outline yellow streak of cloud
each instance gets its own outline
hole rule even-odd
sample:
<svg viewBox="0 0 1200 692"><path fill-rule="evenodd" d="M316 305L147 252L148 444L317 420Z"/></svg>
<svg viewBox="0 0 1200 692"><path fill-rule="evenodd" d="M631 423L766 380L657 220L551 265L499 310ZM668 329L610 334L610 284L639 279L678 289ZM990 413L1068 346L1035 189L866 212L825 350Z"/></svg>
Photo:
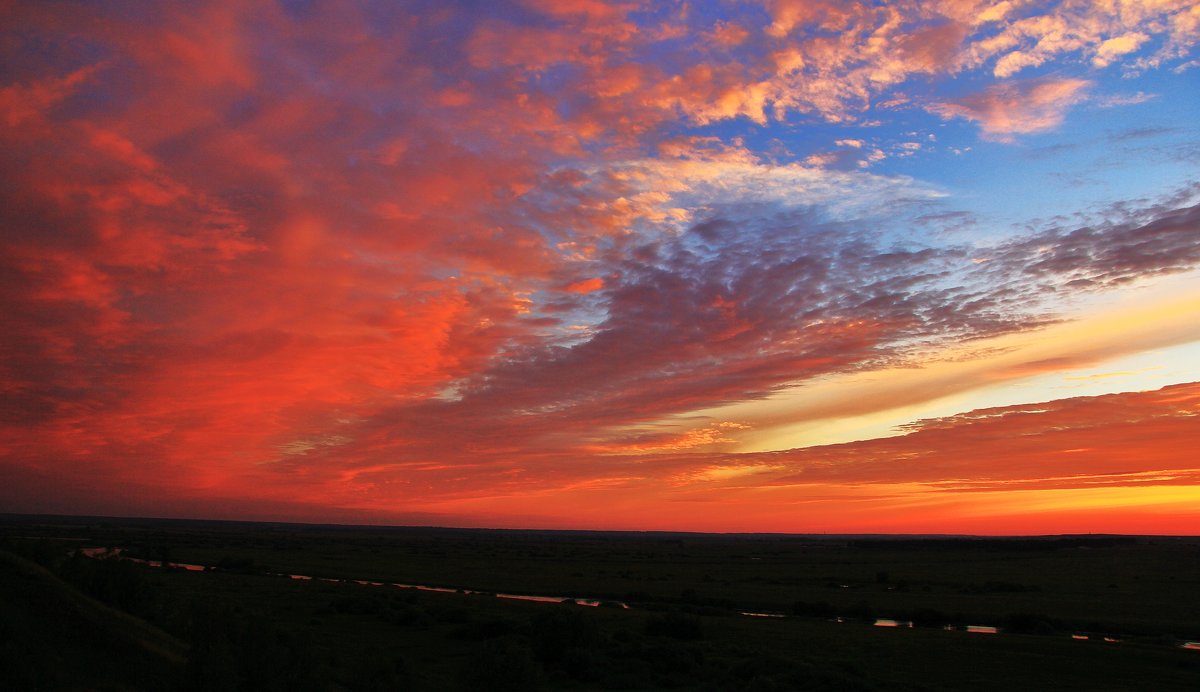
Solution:
<svg viewBox="0 0 1200 692"><path fill-rule="evenodd" d="M929 354L920 367L894 368L827 377L761 401L739 403L705 413L716 417L733 418L749 423L755 431L741 435L739 452L767 451L885 436L901 421L925 417L933 404L964 401L962 410L987 406L1002 388L1048 373L1070 373L1082 367L1093 367L1116 358L1200 341L1200 286L1194 273L1135 293L1116 305L1095 306L1074 320L1027 333L1009 335Z"/></svg>

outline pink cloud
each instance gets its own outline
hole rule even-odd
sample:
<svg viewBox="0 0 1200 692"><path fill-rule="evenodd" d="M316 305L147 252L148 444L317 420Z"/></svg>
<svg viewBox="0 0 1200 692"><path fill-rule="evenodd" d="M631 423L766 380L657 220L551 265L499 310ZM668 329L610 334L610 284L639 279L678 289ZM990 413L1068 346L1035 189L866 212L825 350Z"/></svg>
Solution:
<svg viewBox="0 0 1200 692"><path fill-rule="evenodd" d="M13 84L0 89L0 113L8 127L14 127L28 120L43 118L47 109L63 99L80 85L93 77L103 66L92 65L79 69L64 77L53 77L30 84Z"/></svg>
<svg viewBox="0 0 1200 692"><path fill-rule="evenodd" d="M773 22L767 29L768 34L776 36L785 36L798 27L816 23L821 29L835 31L846 28L851 17L862 12L862 6L858 3L827 2L823 1L811 2L804 0L770 0L765 4Z"/></svg>
<svg viewBox="0 0 1200 692"><path fill-rule="evenodd" d="M1092 84L1088 80L1047 78L995 85L982 92L952 101L928 105L929 110L945 119L962 118L978 123L985 137L1002 141L1012 141L1014 135L1036 133L1052 129L1061 124L1068 109L1088 99L1087 91Z"/></svg>

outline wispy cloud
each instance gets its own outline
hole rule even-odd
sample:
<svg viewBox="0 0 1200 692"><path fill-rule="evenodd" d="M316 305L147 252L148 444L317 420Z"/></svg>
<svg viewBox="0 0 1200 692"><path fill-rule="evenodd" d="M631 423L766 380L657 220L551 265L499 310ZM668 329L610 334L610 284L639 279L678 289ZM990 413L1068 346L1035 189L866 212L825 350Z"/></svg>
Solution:
<svg viewBox="0 0 1200 692"><path fill-rule="evenodd" d="M697 413L717 406L758 400L829 375L916 362L931 349L1040 328L1061 318L1072 300L1195 269L1200 262L1195 191L1155 202L1133 198L1084 220L1067 216L973 246L953 232L987 222L947 179L934 183L921 167L946 140L918 130L965 118L993 141L1055 131L1103 85L1104 73L1186 65L1195 36L1194 3L1125 4L1112 18L1085 3L887 3L774 1L685 12L673 3L529 2L398 7L349 2L264 5L217 1L136 7L98 3L18 3L1 9L0 311L0 451L13 488L46 497L60 475L69 498L119 488L122 503L152 511L139 493L242 512L249 502L297 517L317 506L378 512L425 497L423 511L484 516L466 505L546 486L613 492L668 473L647 470L644 457L660 455L672 478L741 483L773 471L775 464L722 455L750 422ZM1025 70L1070 55L1068 69L1026 77ZM982 86L959 98L940 87L959 79Z"/></svg>

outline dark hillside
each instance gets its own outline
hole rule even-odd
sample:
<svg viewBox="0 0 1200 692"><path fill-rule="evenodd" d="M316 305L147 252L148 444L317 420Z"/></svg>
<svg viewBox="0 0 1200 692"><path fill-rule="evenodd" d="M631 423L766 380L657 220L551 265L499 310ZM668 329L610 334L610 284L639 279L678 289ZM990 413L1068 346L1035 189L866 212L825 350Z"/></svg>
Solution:
<svg viewBox="0 0 1200 692"><path fill-rule="evenodd" d="M105 605L78 591L37 564L6 551L0 551L0 678L6 681L9 689L32 690L161 690L177 688L186 664L186 646L178 640L144 621Z"/></svg>

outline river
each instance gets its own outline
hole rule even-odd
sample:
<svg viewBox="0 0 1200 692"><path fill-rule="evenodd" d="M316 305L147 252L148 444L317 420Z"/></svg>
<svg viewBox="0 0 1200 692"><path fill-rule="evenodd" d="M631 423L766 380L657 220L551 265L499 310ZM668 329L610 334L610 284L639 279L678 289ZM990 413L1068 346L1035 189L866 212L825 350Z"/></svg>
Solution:
<svg viewBox="0 0 1200 692"><path fill-rule="evenodd" d="M588 607L609 607L629 610L630 606L622 601L572 596L559 596L503 593L459 588L415 584L348 579L318 578L309 575L262 572L268 576L282 577L304 581L317 580L330 583L345 583L373 587L390 587L431 592L484 596L515 600L546 603L568 603ZM157 568L162 568L162 561L148 560L126 556L123 548L92 547L78 549L79 554L96 559L120 559ZM977 634L1002 634L998 627L987 625L958 625L946 624L942 629ZM1118 643L1125 638L1119 635L1076 632L1070 635L1073 640ZM915 627L912 621L876 617L873 623L875 627L908 629ZM168 562L168 567L190 571L212 571L220 568L188 563ZM790 617L786 613L738 611L739 616L779 619ZM1200 641L1185 641L1178 644L1178 648L1200 651ZM846 623L850 618L834 617L831 622Z"/></svg>

